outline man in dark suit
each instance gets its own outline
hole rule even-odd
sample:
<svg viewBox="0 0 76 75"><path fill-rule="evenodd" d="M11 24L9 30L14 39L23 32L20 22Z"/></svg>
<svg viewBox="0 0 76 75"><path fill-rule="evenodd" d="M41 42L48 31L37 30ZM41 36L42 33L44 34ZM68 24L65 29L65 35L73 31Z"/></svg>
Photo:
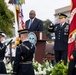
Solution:
<svg viewBox="0 0 76 75"><path fill-rule="evenodd" d="M43 22L39 19L38 19L34 16L36 16L36 14L34 10L31 10L29 14L29 18L31 18L25 22L25 26L27 30L28 28L28 31L34 32L35 31L43 31Z"/></svg>
<svg viewBox="0 0 76 75"><path fill-rule="evenodd" d="M33 55L35 52L35 45L29 42L28 39L28 33L26 32L29 32L25 29L26 30L21 30L19 31L20 39L22 43L21 44L17 46L16 51L16 55L14 63L13 72L15 75L36 75L34 73L34 69L32 65Z"/></svg>
<svg viewBox="0 0 76 75"><path fill-rule="evenodd" d="M55 45L54 43L55 56L56 62L59 62L61 60L65 61L64 62L65 65L67 63L67 59L68 45L68 34L69 28L69 24L65 22L66 20L67 15L66 15L62 13L60 13L59 16L59 22L61 22L53 26L52 25L49 27L49 31L52 32L50 31L55 32Z"/></svg>

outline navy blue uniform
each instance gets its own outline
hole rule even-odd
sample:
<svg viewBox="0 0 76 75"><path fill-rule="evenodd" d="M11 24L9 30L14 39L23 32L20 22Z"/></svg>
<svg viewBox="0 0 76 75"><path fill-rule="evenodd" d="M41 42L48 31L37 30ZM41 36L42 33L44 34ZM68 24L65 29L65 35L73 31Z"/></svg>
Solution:
<svg viewBox="0 0 76 75"><path fill-rule="evenodd" d="M28 41L23 42L21 45L19 45L16 50L16 55L13 69L14 73L16 73L16 75L36 75L34 73L34 69L32 65L33 55L35 51L35 46Z"/></svg>
<svg viewBox="0 0 76 75"><path fill-rule="evenodd" d="M0 74L6 74L6 70L5 65L3 61L4 57L5 57L6 45L4 45L4 44L0 42Z"/></svg>
<svg viewBox="0 0 76 75"><path fill-rule="evenodd" d="M70 54L73 56L73 59L70 59L69 65L68 68L68 74L66 75L76 75L76 50L72 50L74 51Z"/></svg>
<svg viewBox="0 0 76 75"><path fill-rule="evenodd" d="M68 35L69 29L69 25L70 24L66 23L62 26L62 28L60 24L56 24L55 26L52 26L49 28L50 32L52 32L50 31L55 32L55 45L54 43L55 56L56 62L59 62L60 60L64 60L65 65L67 62L67 58L68 44Z"/></svg>
<svg viewBox="0 0 76 75"><path fill-rule="evenodd" d="M40 20L36 18L35 18L29 30L28 27L29 25L30 19L26 21L25 25L26 29L28 29L28 31L43 31L43 22Z"/></svg>

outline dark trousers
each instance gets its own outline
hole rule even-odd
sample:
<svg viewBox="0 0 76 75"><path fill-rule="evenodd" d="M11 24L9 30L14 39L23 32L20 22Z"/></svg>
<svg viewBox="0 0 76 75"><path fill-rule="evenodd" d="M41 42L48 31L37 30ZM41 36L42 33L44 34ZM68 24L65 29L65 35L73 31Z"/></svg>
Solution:
<svg viewBox="0 0 76 75"><path fill-rule="evenodd" d="M55 64L55 60L51 60L52 66L56 65Z"/></svg>
<svg viewBox="0 0 76 75"><path fill-rule="evenodd" d="M68 74L66 75L76 75L76 68L73 68L72 71L70 67L68 70Z"/></svg>
<svg viewBox="0 0 76 75"><path fill-rule="evenodd" d="M7 74L4 62L0 62L0 74Z"/></svg>
<svg viewBox="0 0 76 75"><path fill-rule="evenodd" d="M34 69L32 65L33 64L20 64L18 70L17 74L15 75L36 75L34 73Z"/></svg>
<svg viewBox="0 0 76 75"><path fill-rule="evenodd" d="M76 75L76 66L75 68L76 64L76 61L74 60L70 60L68 68L68 74L66 75Z"/></svg>
<svg viewBox="0 0 76 75"><path fill-rule="evenodd" d="M15 56L14 58L13 56L11 61L13 62L15 60Z"/></svg>
<svg viewBox="0 0 76 75"><path fill-rule="evenodd" d="M55 59L57 64L60 60L63 60L65 65L67 64L67 51L66 50L64 51L55 50Z"/></svg>

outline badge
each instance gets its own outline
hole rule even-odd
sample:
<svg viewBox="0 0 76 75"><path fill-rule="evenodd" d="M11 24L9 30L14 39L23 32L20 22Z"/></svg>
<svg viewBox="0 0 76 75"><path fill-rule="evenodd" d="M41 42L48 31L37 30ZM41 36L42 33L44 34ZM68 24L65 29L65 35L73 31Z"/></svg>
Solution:
<svg viewBox="0 0 76 75"><path fill-rule="evenodd" d="M37 40L37 38L34 32L30 32L28 35L28 39L32 44L36 44Z"/></svg>
<svg viewBox="0 0 76 75"><path fill-rule="evenodd" d="M64 32L68 32L69 28L68 24L64 29Z"/></svg>

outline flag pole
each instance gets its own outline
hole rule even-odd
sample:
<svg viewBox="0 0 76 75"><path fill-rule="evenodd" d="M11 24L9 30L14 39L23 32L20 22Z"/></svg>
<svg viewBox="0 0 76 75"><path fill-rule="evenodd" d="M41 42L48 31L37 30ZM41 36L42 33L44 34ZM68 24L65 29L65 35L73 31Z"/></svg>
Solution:
<svg viewBox="0 0 76 75"><path fill-rule="evenodd" d="M14 3L14 8L15 20L15 35L18 36L18 26L17 17L16 6Z"/></svg>

